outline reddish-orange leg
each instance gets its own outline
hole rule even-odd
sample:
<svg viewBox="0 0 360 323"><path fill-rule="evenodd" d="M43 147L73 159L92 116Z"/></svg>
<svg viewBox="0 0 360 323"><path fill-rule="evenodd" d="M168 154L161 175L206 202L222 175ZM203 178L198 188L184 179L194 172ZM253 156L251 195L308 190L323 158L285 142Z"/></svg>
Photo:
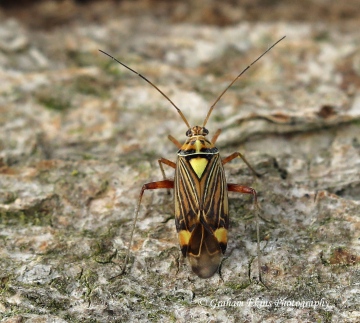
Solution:
<svg viewBox="0 0 360 323"><path fill-rule="evenodd" d="M166 180L166 175L163 166L163 164L167 165L175 169L176 168L176 164L173 162L167 159L160 157L162 158L158 159L159 166L161 170L162 174L164 180ZM170 191L168 188L167 193L169 195L170 195Z"/></svg>
<svg viewBox="0 0 360 323"><path fill-rule="evenodd" d="M163 164L167 165L175 169L177 164L167 159L161 157L158 161L161 172L164 180L162 181L153 182L144 184L142 188L138 199L138 203L135 212L131 233L130 237L130 241L128 247L123 268L120 274L121 276L125 272L127 263L129 259L133 236L138 216L142 198L145 190L164 189L170 190L174 188L174 181L166 179L165 170L164 172ZM173 137L169 134L169 138L177 147L181 148L181 144Z"/></svg>
<svg viewBox="0 0 360 323"><path fill-rule="evenodd" d="M152 182L144 184L141 190L138 200L137 206L135 212L129 243L128 247L123 268L120 274L121 275L125 272L127 263L129 259L133 236L138 216L142 198L143 195L145 190L164 189L173 189L174 187L174 181L172 180L164 180L162 181Z"/></svg>
<svg viewBox="0 0 360 323"><path fill-rule="evenodd" d="M227 185L228 191L232 192L236 192L246 194L252 194L253 196L256 215L255 218L256 223L257 241L257 247L258 265L258 269L259 281L267 288L266 284L262 281L261 270L261 263L260 242L260 236L259 227L258 210L260 209L257 200L257 195L256 191L252 188L247 186L236 184L228 183Z"/></svg>
<svg viewBox="0 0 360 323"><path fill-rule="evenodd" d="M258 217L258 213L257 213L260 208L257 201L257 194L254 189L250 187L237 184L233 184L227 183L228 191L241 193L246 194L252 194L253 196L256 215L255 219L256 219L257 243L258 264L259 274L259 281L261 281L266 288L266 285L262 281L261 276L261 272L260 245L259 222ZM230 155L222 160L222 164L224 165L237 157L241 158L249 168L256 177L261 177L261 175L254 170L254 169L242 154L238 152L235 152ZM216 141L221 132L221 129L218 129L211 140L214 145Z"/></svg>
<svg viewBox="0 0 360 323"><path fill-rule="evenodd" d="M260 208L257 201L257 193L253 188L243 185L227 183L228 191L241 193L246 194L252 194L253 196L256 215L255 219L256 223L257 241L258 266L259 281L267 288L266 284L262 281L261 272L261 263L260 242L259 221L258 216L258 212ZM248 162L243 155L238 152L235 152L221 161L223 165L229 162L239 156L245 163L256 177L260 177L260 174L256 172L253 168ZM215 134L212 140L214 144L214 138L216 142L216 139L220 133L220 129Z"/></svg>
<svg viewBox="0 0 360 323"><path fill-rule="evenodd" d="M165 172L163 166L163 164L167 165L175 169L177 164L167 159L161 157L158 161L159 165L160 168L163 176L163 179L166 180L166 177ZM168 139L171 141L180 149L181 148L181 144L173 137L170 135L169 134Z"/></svg>
<svg viewBox="0 0 360 323"><path fill-rule="evenodd" d="M127 263L129 259L133 236L138 216L142 198L145 190L164 189L170 190L174 188L174 181L166 179L165 170L164 172L163 164L167 165L175 169L177 164L167 159L161 157L158 161L161 172L164 180L162 181L153 182L144 184L142 188L138 199L138 203L136 208L130 237L130 241L128 247L123 268L120 274L121 276L125 272ZM176 146L181 147L181 144L173 137L169 134L169 138Z"/></svg>

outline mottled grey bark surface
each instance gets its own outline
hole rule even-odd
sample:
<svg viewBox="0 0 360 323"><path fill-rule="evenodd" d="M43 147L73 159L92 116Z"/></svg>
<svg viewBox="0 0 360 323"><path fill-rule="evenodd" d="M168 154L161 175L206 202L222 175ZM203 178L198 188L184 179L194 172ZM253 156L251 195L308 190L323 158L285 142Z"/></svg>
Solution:
<svg viewBox="0 0 360 323"><path fill-rule="evenodd" d="M293 7L279 2L266 10L258 0L259 8L227 2L221 5L206 0L203 5L184 2L168 5L154 1L122 2L94 2L83 7L73 1L47 2L23 11L3 10L0 14L0 322L171 322L358 322L360 291L360 47L359 20L352 2L327 7L329 14L321 16L321 1L309 1ZM255 179L240 158L226 165L227 181L252 186L258 191L261 210L260 230L263 279L268 289L257 281L256 227L251 197L231 193L229 243L219 275L203 280L194 275L180 254L174 222L173 197L162 191L145 192L126 274L119 277L130 237L135 206L142 184L162 179L157 159L162 156L175 162L177 148L166 138L169 133L182 143L187 128L173 107L151 86L98 51L105 50L144 75L161 88L182 111L191 125L202 124L209 107L237 74L270 45L284 35L288 36L234 84L217 105L207 126L211 136L219 127L223 130L217 144L223 157L237 151L243 153L263 178ZM175 175L170 167L165 172L170 179ZM298 10L298 18L290 8ZM319 19L311 18L318 11Z"/></svg>

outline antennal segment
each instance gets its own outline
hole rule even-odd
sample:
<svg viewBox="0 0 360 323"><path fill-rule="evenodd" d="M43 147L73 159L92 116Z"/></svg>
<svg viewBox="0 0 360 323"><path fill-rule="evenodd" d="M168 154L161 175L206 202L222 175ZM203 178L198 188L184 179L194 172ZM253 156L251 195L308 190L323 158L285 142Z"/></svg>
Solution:
<svg viewBox="0 0 360 323"><path fill-rule="evenodd" d="M168 100L171 104L177 111L180 115L183 121L184 121L188 128L191 128L187 120L181 111L166 94L161 91L158 87L145 77L125 64L118 60L114 57L107 53L101 50L98 50L109 57L121 65L140 77L152 86Z"/></svg>
<svg viewBox="0 0 360 323"><path fill-rule="evenodd" d="M258 61L267 53L281 41L287 36L283 36L282 38L277 41L264 52L255 60L249 65L232 81L223 91L218 97L212 105L209 110L203 124L203 126L204 128L215 106L221 98L227 91L236 81L239 77L245 73L248 69Z"/></svg>

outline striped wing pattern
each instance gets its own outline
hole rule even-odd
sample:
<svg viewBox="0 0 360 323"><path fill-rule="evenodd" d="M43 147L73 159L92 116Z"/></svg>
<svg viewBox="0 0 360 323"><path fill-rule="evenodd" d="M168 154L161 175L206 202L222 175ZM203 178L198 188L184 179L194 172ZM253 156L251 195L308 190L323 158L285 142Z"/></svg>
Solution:
<svg viewBox="0 0 360 323"><path fill-rule="evenodd" d="M174 183L175 205L175 218L177 231L179 235L180 244L183 255L189 258L190 263L194 272L200 277L206 278L212 276L217 269L221 260L222 254L225 252L227 240L228 216L228 204L227 189L224 171L219 154L207 155L208 162L200 178L197 175L189 162L189 158L198 158L194 155L186 157L179 156L178 158ZM221 227L223 238L219 237L216 233Z"/></svg>
<svg viewBox="0 0 360 323"><path fill-rule="evenodd" d="M175 211L177 231L184 230L192 231L197 223L200 222L199 215L199 211L203 211L203 219L211 229L215 230L220 227L228 228L228 204L227 191L224 170L221 161L220 156L217 154L212 156L200 180L184 157L179 157L175 177L175 183L174 187L175 193Z"/></svg>

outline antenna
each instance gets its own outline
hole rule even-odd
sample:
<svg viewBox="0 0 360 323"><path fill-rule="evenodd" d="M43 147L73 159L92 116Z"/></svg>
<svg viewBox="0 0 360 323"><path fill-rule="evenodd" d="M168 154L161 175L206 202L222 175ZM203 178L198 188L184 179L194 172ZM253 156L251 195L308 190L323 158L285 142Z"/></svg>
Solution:
<svg viewBox="0 0 360 323"><path fill-rule="evenodd" d="M132 72L140 77L152 86L166 98L178 112L188 128L191 128L187 120L181 111L166 94L161 91L158 87L145 77L139 73L123 63L115 58L109 54L101 50L98 50L109 57Z"/></svg>
<svg viewBox="0 0 360 323"><path fill-rule="evenodd" d="M287 36L283 36L282 38L277 41L272 45L256 59L249 65L232 81L223 91L218 97L212 105L209 110L203 124L203 126L204 128L215 106L221 98L227 91L235 82L238 78L244 74L248 69L258 61L267 53L281 41Z"/></svg>

